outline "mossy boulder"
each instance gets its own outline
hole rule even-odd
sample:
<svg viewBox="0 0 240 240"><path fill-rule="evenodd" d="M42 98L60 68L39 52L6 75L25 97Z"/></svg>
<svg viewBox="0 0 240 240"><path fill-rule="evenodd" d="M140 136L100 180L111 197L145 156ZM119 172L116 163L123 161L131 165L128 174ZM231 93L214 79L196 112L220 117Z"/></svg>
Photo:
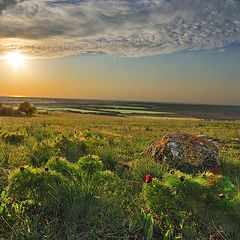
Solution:
<svg viewBox="0 0 240 240"><path fill-rule="evenodd" d="M198 136L186 133L180 132L175 133L166 135L158 141L150 146L147 150L157 161L169 163L170 165L179 166L187 166L193 169L199 169L206 170L206 169L214 171L219 168L219 161L218 148L216 144L212 141L208 139L204 136Z"/></svg>

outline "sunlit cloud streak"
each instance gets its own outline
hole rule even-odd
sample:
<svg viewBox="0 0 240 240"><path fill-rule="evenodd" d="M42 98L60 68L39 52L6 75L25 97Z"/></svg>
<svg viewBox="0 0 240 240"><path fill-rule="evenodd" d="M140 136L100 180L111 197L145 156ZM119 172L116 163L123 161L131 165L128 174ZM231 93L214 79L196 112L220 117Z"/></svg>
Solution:
<svg viewBox="0 0 240 240"><path fill-rule="evenodd" d="M240 0L234 0L157 0L94 0L90 1L84 0L29 0L25 1L13 0L0 0L0 55L16 50L28 55L38 57L55 57L94 53L106 54L118 56L143 56L177 52L185 50L197 50L220 49L224 48L230 44L240 42Z"/></svg>

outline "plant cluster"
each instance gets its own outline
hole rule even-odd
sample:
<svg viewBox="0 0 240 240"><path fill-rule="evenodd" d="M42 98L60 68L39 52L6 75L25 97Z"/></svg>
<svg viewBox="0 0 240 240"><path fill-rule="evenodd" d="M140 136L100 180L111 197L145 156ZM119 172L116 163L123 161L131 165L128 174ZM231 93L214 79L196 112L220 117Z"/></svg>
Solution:
<svg viewBox="0 0 240 240"><path fill-rule="evenodd" d="M204 235L200 236L201 229L204 229L206 235L207 231L209 235L217 229L224 228L224 237L231 236L231 239L236 239L239 237L239 233L237 229L240 229L240 203L237 199L237 194L233 185L228 178L219 175L215 175L209 172L203 175L199 174L195 176L184 174L179 171L175 171L174 173L170 172L164 172L161 178L155 177L152 182L144 185L142 193L146 209L155 217L155 226L157 229L161 229L161 234L166 234L172 236L168 239L179 237L181 239L204 239Z"/></svg>
<svg viewBox="0 0 240 240"><path fill-rule="evenodd" d="M12 132L0 131L0 138L5 142L9 144L19 144L23 143L24 139L24 135L20 133L16 132Z"/></svg>
<svg viewBox="0 0 240 240"><path fill-rule="evenodd" d="M26 101L19 103L19 104L17 108L10 106L6 106L1 103L0 104L0 116L6 116L17 117L25 115L30 116L34 114L37 110L35 106L31 103L27 101Z"/></svg>
<svg viewBox="0 0 240 240"><path fill-rule="evenodd" d="M0 105L0 116L10 116L14 117L21 116L21 113L16 109L10 106L5 106L1 104Z"/></svg>
<svg viewBox="0 0 240 240"><path fill-rule="evenodd" d="M4 118L0 136L0 238L5 239L137 239L162 239L166 240L179 239L189 240L220 239L240 239L240 224L239 164L236 160L240 155L238 141L231 142L235 131L231 125L233 131L228 131L225 137L222 132L218 136L217 128L229 126L224 123L204 123L198 128L198 122L184 122L179 120L172 125L167 121L162 121L160 126L158 121L137 123L132 120L124 119L119 120L107 118L107 122L99 117L88 121L70 119L66 116L52 116L23 119L19 118L20 123ZM144 150L157 135L164 134L175 125L180 128L195 128L196 133L200 133L208 127L211 134L224 138L224 142L220 147L220 154L222 161L223 175L215 175L209 172L197 172L193 174L182 171L167 164L157 162L145 154ZM147 127L154 130L148 132Z"/></svg>

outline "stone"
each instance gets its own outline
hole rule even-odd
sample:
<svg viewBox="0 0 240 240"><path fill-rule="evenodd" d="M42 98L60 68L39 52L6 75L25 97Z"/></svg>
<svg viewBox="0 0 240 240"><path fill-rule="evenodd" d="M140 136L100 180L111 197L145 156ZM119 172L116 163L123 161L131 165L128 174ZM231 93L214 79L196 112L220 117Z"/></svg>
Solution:
<svg viewBox="0 0 240 240"><path fill-rule="evenodd" d="M178 133L170 134L166 135L157 142L151 145L147 150L156 160L165 163L165 162L176 167L181 166L189 166L194 169L197 168L203 170L207 169L215 171L214 170L219 168L219 159L218 148L216 144L205 136L203 135L196 136L194 135L182 132L176 132Z"/></svg>

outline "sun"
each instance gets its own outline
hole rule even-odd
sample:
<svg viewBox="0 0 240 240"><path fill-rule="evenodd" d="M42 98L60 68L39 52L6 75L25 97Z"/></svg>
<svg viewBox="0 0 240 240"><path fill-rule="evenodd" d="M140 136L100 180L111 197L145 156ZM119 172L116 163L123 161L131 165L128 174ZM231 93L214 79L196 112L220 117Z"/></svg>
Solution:
<svg viewBox="0 0 240 240"><path fill-rule="evenodd" d="M22 54L18 52L11 52L6 55L6 59L12 68L17 69L18 69L22 68L25 64L26 56L25 56Z"/></svg>

